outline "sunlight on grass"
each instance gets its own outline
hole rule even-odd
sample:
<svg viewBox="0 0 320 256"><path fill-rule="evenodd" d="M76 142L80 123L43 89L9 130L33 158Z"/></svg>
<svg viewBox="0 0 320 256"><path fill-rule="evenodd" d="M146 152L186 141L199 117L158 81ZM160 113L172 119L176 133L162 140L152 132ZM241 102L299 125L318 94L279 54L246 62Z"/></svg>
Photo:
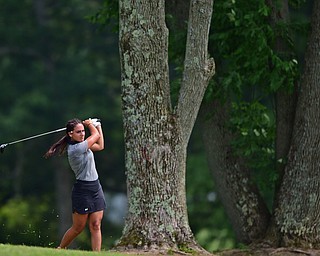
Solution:
<svg viewBox="0 0 320 256"><path fill-rule="evenodd" d="M0 244L0 255L7 256L92 256L97 255L118 256L123 256L127 254L125 254L105 251L97 252L86 251L76 250L58 250L53 248L35 247L19 245Z"/></svg>

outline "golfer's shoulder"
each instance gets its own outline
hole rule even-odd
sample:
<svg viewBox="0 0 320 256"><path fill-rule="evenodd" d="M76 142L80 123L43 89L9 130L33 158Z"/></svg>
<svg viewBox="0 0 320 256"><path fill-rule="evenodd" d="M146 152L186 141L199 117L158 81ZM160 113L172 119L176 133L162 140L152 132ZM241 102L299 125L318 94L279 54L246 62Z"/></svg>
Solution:
<svg viewBox="0 0 320 256"><path fill-rule="evenodd" d="M69 144L67 149L68 153L68 154L79 153L85 152L88 148L88 145L86 141L84 141L79 143L73 144Z"/></svg>

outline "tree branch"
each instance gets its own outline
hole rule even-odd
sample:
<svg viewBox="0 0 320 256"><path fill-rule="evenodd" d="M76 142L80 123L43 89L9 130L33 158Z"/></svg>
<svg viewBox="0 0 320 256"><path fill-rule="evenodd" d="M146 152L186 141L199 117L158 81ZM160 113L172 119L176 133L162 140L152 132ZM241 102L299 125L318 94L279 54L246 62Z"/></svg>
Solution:
<svg viewBox="0 0 320 256"><path fill-rule="evenodd" d="M177 114L182 133L182 137L186 143L188 141L194 125L203 97L209 82L215 71L215 64L213 58L208 58L208 50L209 30L211 21L213 5L213 0L191 0L190 4L190 8L186 49L183 77L179 97L177 108Z"/></svg>

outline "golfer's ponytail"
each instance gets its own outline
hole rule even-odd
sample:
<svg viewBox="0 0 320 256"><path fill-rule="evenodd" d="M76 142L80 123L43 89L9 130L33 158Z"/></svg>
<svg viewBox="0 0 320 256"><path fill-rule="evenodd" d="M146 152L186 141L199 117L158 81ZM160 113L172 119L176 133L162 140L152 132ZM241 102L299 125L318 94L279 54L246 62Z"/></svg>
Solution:
<svg viewBox="0 0 320 256"><path fill-rule="evenodd" d="M68 135L63 136L58 142L54 143L49 149L44 156L44 158L48 158L53 156L56 155L61 155L65 152L68 141Z"/></svg>
<svg viewBox="0 0 320 256"><path fill-rule="evenodd" d="M80 119L76 118L69 120L66 125L66 135L63 137L57 142L51 146L44 156L44 158L48 158L55 155L62 155L66 150L67 145L70 140L68 133L74 130L74 128L78 123L82 124L82 122Z"/></svg>

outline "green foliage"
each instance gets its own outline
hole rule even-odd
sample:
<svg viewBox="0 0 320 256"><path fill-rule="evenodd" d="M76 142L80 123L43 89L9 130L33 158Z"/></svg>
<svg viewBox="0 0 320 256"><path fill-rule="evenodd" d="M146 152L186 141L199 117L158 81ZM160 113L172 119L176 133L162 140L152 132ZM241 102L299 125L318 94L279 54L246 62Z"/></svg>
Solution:
<svg viewBox="0 0 320 256"><path fill-rule="evenodd" d="M270 48L268 44L271 36L271 30L267 22L268 10L263 1L257 1L254 5L248 2L246 4L235 1L224 1L223 3L217 2L215 6L215 14L213 18L213 24L214 32L211 37L211 41L213 44L213 56L217 56L217 61L223 65L217 65L219 77L221 77L224 88L239 93L245 88L239 86L229 88L233 84L247 85L242 80L243 78L241 74L250 73L248 79L251 84L255 84L261 77L262 73L268 65L268 56L270 53ZM253 55L257 56L252 59ZM239 73L239 76L234 74Z"/></svg>
<svg viewBox="0 0 320 256"><path fill-rule="evenodd" d="M292 90L294 82L298 74L298 62L294 54L292 47L292 39L289 32L290 24L278 23L273 28L269 22L269 16L270 10L263 0L248 2L242 2L230 0L216 2L212 25L213 31L211 35L211 51L216 60L217 72L214 78L215 82L215 89L222 90L222 95L230 93L242 98L248 94L248 90L251 89L251 99L274 92L280 88L284 88L289 91ZM292 52L278 53L274 51L275 40L280 36L292 50Z"/></svg>
<svg viewBox="0 0 320 256"><path fill-rule="evenodd" d="M230 237L230 233L229 229L216 229L202 228L196 235L196 239L200 244L204 244L206 249L210 252L212 252L224 249L230 249L235 247L235 243L234 238Z"/></svg>
<svg viewBox="0 0 320 256"><path fill-rule="evenodd" d="M179 31L179 30L174 33L169 33L169 47L168 51L169 51L168 55L170 67L170 78L171 101L174 106L177 102L182 79L185 50L186 34L186 30L182 31ZM168 17L167 17L168 22L174 22Z"/></svg>
<svg viewBox="0 0 320 256"><path fill-rule="evenodd" d="M41 197L43 198L15 198L10 200L0 208L0 216L1 230L0 239L1 241L12 242L19 244L39 245L46 246L51 246L54 242L56 238L57 228L53 221L57 222L57 214L53 212L49 205L48 199Z"/></svg>
<svg viewBox="0 0 320 256"><path fill-rule="evenodd" d="M114 23L113 28L114 31L118 31L119 8L119 2L115 0L107 0L109 1L104 1L102 6L98 12L94 15L90 17L89 18L89 19L92 23L101 25L103 27L107 26Z"/></svg>
<svg viewBox="0 0 320 256"><path fill-rule="evenodd" d="M306 0L289 0L289 3L291 7L296 8L300 8L304 3L305 5Z"/></svg>
<svg viewBox="0 0 320 256"><path fill-rule="evenodd" d="M270 115L270 113L265 106L258 102L254 102L250 103L242 102L239 103L233 102L232 107L232 112L230 122L230 127L234 134L236 134L236 138L233 142L234 152L239 155L246 157L250 167L263 168L267 163L260 162L264 159L270 159L274 153L275 124L273 119ZM250 164L252 161L261 163L258 166L257 163ZM247 146L248 144L252 146L249 149Z"/></svg>
<svg viewBox="0 0 320 256"><path fill-rule="evenodd" d="M265 106L256 101L254 102L241 102L239 103L233 102L232 107L232 111L230 121L230 128L236 138L232 141L233 152L238 156L243 157L248 167L252 170L253 177L265 196L269 199L269 206L271 203L272 193L277 175L275 167L275 154L274 150L275 132L275 123L273 113Z"/></svg>
<svg viewBox="0 0 320 256"><path fill-rule="evenodd" d="M255 1L239 1L230 0L226 1L216 1L212 24L212 31L210 41L210 50L215 59L217 70L212 82L207 91L206 100L218 99L232 101L231 118L229 124L230 130L236 135L232 144L235 154L244 158L246 164L252 171L253 179L258 185L270 208L272 203L274 184L278 177L275 168L275 129L274 104L273 100L274 94L280 90L291 94L298 78L301 66L294 35L302 35L299 31L306 27L305 20L295 19L286 23L282 22L275 24L270 23L270 9L263 0ZM281 52L275 51L275 46L280 38L286 50Z"/></svg>

